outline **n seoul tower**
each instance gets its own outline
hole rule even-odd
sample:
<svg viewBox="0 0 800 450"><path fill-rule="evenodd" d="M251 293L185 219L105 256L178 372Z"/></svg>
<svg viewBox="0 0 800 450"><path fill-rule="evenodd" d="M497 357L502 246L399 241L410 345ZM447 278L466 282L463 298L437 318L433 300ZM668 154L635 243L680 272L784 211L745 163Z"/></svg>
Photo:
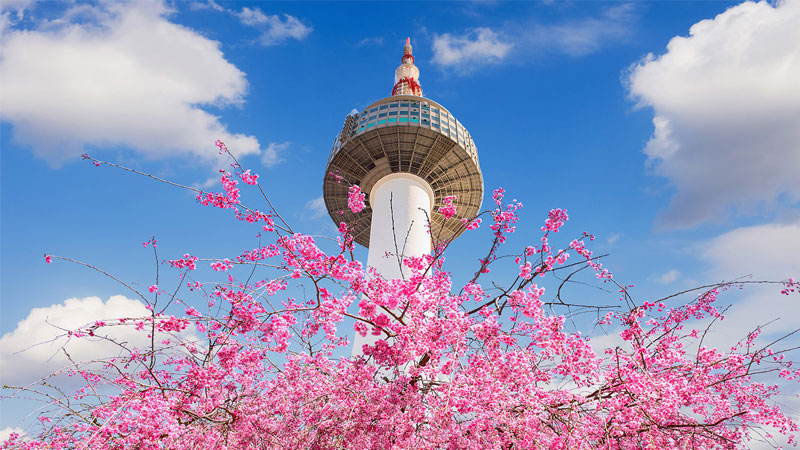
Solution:
<svg viewBox="0 0 800 450"><path fill-rule="evenodd" d="M374 102L359 113L352 113L346 117L342 129L335 139L325 172L323 186L324 200L330 216L337 225L343 221L354 224L352 230L355 242L369 248L367 266L375 268L386 280L405 276L397 258L430 254L434 241L450 241L465 230L460 218L472 218L479 212L483 195L483 183L476 147L468 131L452 114L439 104L423 96L409 38L404 47L401 62L395 73L395 82L391 96ZM350 183L359 185L367 195L366 208L356 215L347 208L348 185L339 182L331 173L341 176ZM456 217L446 218L438 212L445 197L455 195ZM354 344L354 354L358 353L367 339L357 335Z"/></svg>

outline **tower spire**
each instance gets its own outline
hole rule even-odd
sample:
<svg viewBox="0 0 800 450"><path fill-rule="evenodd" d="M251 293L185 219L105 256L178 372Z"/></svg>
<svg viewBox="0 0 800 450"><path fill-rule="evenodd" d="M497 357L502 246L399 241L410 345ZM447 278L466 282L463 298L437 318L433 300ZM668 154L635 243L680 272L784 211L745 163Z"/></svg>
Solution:
<svg viewBox="0 0 800 450"><path fill-rule="evenodd" d="M409 37L407 39L403 49L403 55L401 59L401 64L397 69L395 75L395 83L392 92L392 96L399 95L407 95L422 96L422 90L419 83L419 70L414 63L414 57L412 53L412 48Z"/></svg>

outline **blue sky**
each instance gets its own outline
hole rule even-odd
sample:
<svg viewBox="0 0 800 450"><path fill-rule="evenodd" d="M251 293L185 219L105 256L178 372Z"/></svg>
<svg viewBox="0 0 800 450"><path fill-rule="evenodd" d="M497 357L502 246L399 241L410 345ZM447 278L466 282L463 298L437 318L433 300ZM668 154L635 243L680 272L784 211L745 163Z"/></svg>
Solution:
<svg viewBox="0 0 800 450"><path fill-rule="evenodd" d="M800 3L704 2L325 3L165 2L155 1L122 3L3 2L0 51L2 179L1 205L0 344L4 380L33 376L39 359L14 354L20 346L53 336L43 319L73 324L91 314L115 314L110 296L127 294L115 284L80 267L64 263L44 264L42 254L50 253L89 262L144 287L153 283L153 256L140 244L155 234L162 259L189 252L204 257L227 257L256 246L256 228L233 222L227 214L199 206L189 193L80 160L83 152L190 185L212 186L221 162L212 141L220 138L254 171L279 210L300 232L333 235L333 224L320 208L322 178L331 144L347 113L389 95L406 36L411 36L424 95L446 106L470 131L477 146L487 194L500 185L526 205L512 246L534 241L549 208L567 208L571 219L563 242L586 229L597 236L595 251L612 255L605 262L621 283L636 284L641 299L751 274L757 279L782 279L800 275L800 29ZM720 336L721 343L775 317L774 334L798 327L796 300L779 297L776 289L754 289L728 297L735 305ZM488 229L463 235L452 248L449 267L458 281L472 275L478 250L486 248ZM603 304L615 298L590 289L575 294ZM20 417L4 413L0 428L17 426Z"/></svg>

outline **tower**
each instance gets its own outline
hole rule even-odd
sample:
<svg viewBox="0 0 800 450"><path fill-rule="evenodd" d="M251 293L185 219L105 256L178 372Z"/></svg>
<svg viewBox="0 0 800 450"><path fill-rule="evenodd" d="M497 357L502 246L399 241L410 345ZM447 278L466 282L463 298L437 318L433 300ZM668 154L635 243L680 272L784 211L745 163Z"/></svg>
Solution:
<svg viewBox="0 0 800 450"><path fill-rule="evenodd" d="M407 38L400 64L395 73L395 82L391 96L374 102L360 112L353 112L345 118L343 128L335 138L326 169L323 185L324 200L329 214L336 224L343 221L353 224L352 230L355 242L369 248L367 266L376 268L378 273L385 278L401 278L405 273L397 257L418 256L431 252L433 241L450 241L465 230L460 218L472 218L479 212L483 195L483 181L475 145L469 133L459 121L440 104L423 97L411 44ZM329 174L337 174L352 184L358 184L367 195L366 208L356 215L347 208L348 186ZM456 217L446 218L437 211L446 196L455 195ZM354 345L354 355L370 339L357 336Z"/></svg>

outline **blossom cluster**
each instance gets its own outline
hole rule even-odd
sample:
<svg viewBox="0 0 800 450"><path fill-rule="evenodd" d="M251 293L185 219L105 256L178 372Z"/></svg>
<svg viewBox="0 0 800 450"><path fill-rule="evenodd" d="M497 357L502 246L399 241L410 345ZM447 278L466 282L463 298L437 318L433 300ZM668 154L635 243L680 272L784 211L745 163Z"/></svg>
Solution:
<svg viewBox="0 0 800 450"><path fill-rule="evenodd" d="M669 300L645 301L606 311L597 306L597 325L612 330L620 343L596 354L590 339L569 328L569 316L553 312L564 305L561 281L586 268L605 283L617 283L586 246L594 237L582 232L560 251L549 234L568 230L566 210L554 209L546 216L541 235L518 250L506 250L508 235L517 231L519 202L504 203L504 190L496 189L488 215L490 248L472 278L459 287L445 267L441 252L402 259L408 276L387 280L352 257L352 224L342 222L332 251L310 235L271 228L270 243L238 251L230 258L201 259L188 253L164 263L179 274L179 289L169 289L165 277L144 296L149 316L95 321L67 333L70 339L113 340L105 331L116 326L147 339L119 343L119 351L98 363L67 369L82 385L64 400L30 386L20 389L28 395L40 395L48 406L38 419L39 432L12 436L0 449L286 449L536 449L575 450L747 448L749 440L757 438L756 426L770 427L793 443L799 425L772 400L780 394L776 382L798 382L800 374L783 350L762 345L760 328L726 351L704 345L701 321L725 319L715 304L727 285L711 287L684 305ZM237 181L222 173L223 193L201 196L201 201L225 209L240 207ZM354 357L347 357L354 333L377 338ZM348 205L354 213L364 208L364 196L356 185L349 189ZM449 218L456 215L453 197L447 197L438 212ZM241 181L258 189L257 175L241 170ZM502 262L507 255L513 282L503 284ZM781 283L786 294L797 293L798 284L792 279ZM478 217L461 221L473 231L480 222ZM557 289L544 288L550 278L559 283ZM218 278L211 282L196 280L201 274ZM617 285L628 300L629 286ZM773 373L770 383L760 377Z"/></svg>
<svg viewBox="0 0 800 450"><path fill-rule="evenodd" d="M439 208L439 213L443 215L446 219L452 217L456 214L456 208L453 203L457 197L454 195L448 195L443 198L443 206Z"/></svg>
<svg viewBox="0 0 800 450"><path fill-rule="evenodd" d="M365 194L361 192L360 186L356 185L352 185L348 190L348 206L350 210L354 213L358 213L365 208Z"/></svg>

